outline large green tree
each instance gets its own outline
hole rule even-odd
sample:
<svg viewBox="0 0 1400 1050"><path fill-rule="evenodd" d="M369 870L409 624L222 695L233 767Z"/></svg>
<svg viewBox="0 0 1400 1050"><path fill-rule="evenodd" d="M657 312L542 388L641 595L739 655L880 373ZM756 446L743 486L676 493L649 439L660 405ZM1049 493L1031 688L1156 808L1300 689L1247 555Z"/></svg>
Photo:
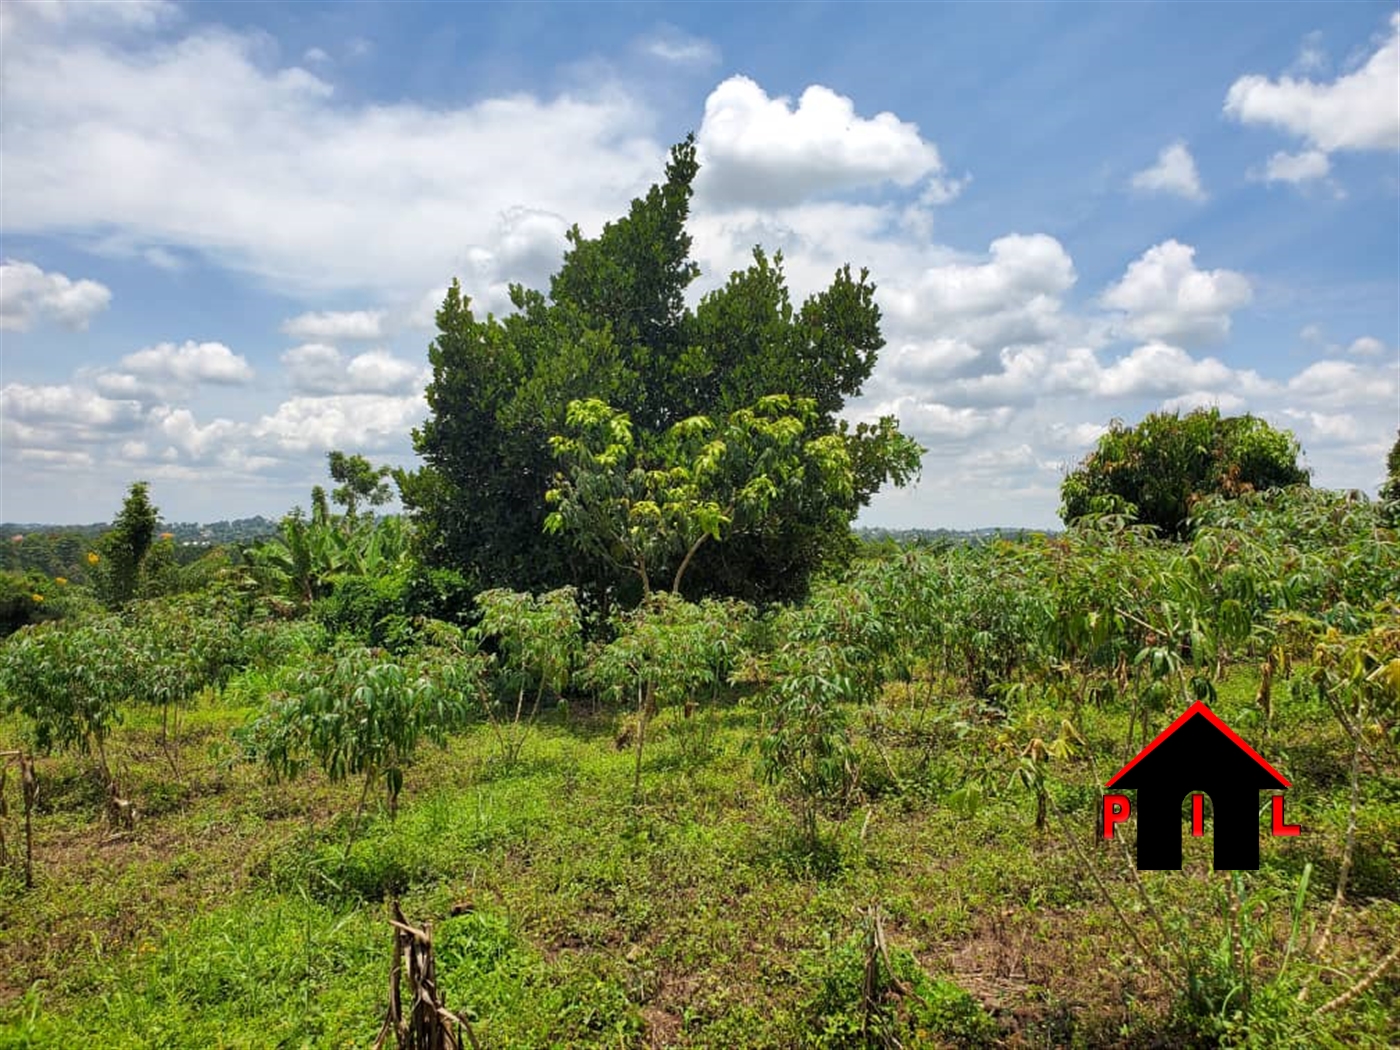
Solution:
<svg viewBox="0 0 1400 1050"><path fill-rule="evenodd" d="M582 562L564 539L543 529L557 467L550 440L568 432L568 405L596 399L627 418L639 462L664 462L675 424L697 417L724 421L775 394L813 404L803 440L827 437L844 445L853 476L849 487L827 485L818 470L781 489L760 515L747 516L719 542L702 546L687 567L686 591L767 599L800 595L814 569L844 553L855 513L888 480L902 485L916 473L920 451L890 418L852 428L837 418L847 399L859 394L884 343L869 273L839 269L829 287L795 307L790 298L780 259L755 250L752 264L689 308L685 292L699 273L685 228L698 164L692 137L672 149L665 179L593 239L571 229L562 266L546 293L512 286L513 314L478 318L454 280L437 315L438 334L428 350L434 375L426 393L431 415L413 437L424 467L396 475L404 503L416 520L423 553L430 563L464 569L475 585L535 589L572 583L595 591L622 583L629 574L600 560Z"/></svg>
<svg viewBox="0 0 1400 1050"><path fill-rule="evenodd" d="M120 606L135 596L142 564L154 540L158 523L158 510L150 501L148 482L139 481L132 484L111 531L104 535L100 544L104 553L105 598L112 607Z"/></svg>
<svg viewBox="0 0 1400 1050"><path fill-rule="evenodd" d="M1200 408L1185 415L1175 412L1150 414L1134 427L1115 419L1094 449L1063 479L1061 517L1067 524L1098 510L1126 511L1170 538L1181 538L1188 534L1191 509L1197 500L1212 493L1233 497L1251 491L1309 483L1309 471L1299 466L1300 446L1291 431L1276 429L1253 415L1223 417L1217 408Z"/></svg>
<svg viewBox="0 0 1400 1050"><path fill-rule="evenodd" d="M328 453L329 472L333 480L340 483L331 493L333 501L346 508L347 517L354 520L361 505L378 506L388 502L392 495L392 489L386 480L392 472L388 466L374 467L364 456L333 450ZM313 517L325 499L316 497L319 485L313 491Z"/></svg>

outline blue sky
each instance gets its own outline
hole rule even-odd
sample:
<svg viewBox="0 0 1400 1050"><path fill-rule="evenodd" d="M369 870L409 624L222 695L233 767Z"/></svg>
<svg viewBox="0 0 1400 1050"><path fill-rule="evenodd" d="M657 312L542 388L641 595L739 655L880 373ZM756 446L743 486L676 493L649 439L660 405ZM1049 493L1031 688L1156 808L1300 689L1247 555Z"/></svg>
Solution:
<svg viewBox="0 0 1400 1050"><path fill-rule="evenodd" d="M305 500L332 447L411 465L410 430L420 419L432 309L454 274L483 308L504 310L507 283L545 284L571 222L593 233L660 176L668 146L694 129L702 159L692 226L704 291L744 264L753 244L783 249L795 294L812 293L845 261L872 269L889 344L851 419L894 413L929 450L918 486L879 496L861 520L890 526L1054 525L1059 478L1112 419L1203 404L1256 413L1298 434L1317 485L1375 490L1400 418L1400 16L1397 4L476 4L18 3L0 9L5 134L0 145L1 520L93 521L111 517L128 482L144 477L169 521L280 513Z"/></svg>

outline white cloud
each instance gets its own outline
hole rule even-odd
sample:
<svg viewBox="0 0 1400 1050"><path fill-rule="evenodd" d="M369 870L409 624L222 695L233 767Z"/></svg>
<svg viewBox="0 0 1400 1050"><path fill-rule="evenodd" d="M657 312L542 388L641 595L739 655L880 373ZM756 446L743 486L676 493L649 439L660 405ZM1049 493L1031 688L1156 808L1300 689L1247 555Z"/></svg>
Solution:
<svg viewBox="0 0 1400 1050"><path fill-rule="evenodd" d="M90 470L96 462L91 453L84 451L32 448L23 448L18 451L17 456L21 461L40 464L44 470L62 470L67 471Z"/></svg>
<svg viewBox="0 0 1400 1050"><path fill-rule="evenodd" d="M1362 67L1327 84L1285 76L1275 81L1257 74L1239 78L1228 91L1223 112L1242 123L1274 126L1304 139L1314 148L1328 152L1343 150L1395 150L1400 146L1400 12L1389 16L1390 34Z"/></svg>
<svg viewBox="0 0 1400 1050"><path fill-rule="evenodd" d="M917 126L885 111L871 118L858 117L852 100L818 84L806 88L794 109L787 97L770 98L764 89L748 77L733 76L717 86L707 99L698 141L703 166L696 190L709 203L787 205L815 196L890 182L907 188L943 176L943 165L936 145L923 139Z"/></svg>
<svg viewBox="0 0 1400 1050"><path fill-rule="evenodd" d="M872 419L891 413L899 418L902 430L916 438L927 437L934 438L941 442L966 440L1004 427L1011 418L1011 409L999 408L988 411L967 407L954 407L931 400L921 400L912 396L906 396L874 406L866 415Z"/></svg>
<svg viewBox="0 0 1400 1050"><path fill-rule="evenodd" d="M287 320L281 326L282 332L295 338L307 340L373 340L383 338L385 314L382 310L369 311L329 312L308 312Z"/></svg>
<svg viewBox="0 0 1400 1050"><path fill-rule="evenodd" d="M367 394L353 394L322 397L295 397L281 404L273 414L264 416L250 428L251 434L282 452L326 451L332 449L377 450L403 443L411 428L421 423L427 414L427 407L421 395L397 397Z"/></svg>
<svg viewBox="0 0 1400 1050"><path fill-rule="evenodd" d="M174 21L179 17L179 6L169 0L8 0L0 9L0 34L61 30L70 32L87 28L122 28L144 30Z"/></svg>
<svg viewBox="0 0 1400 1050"><path fill-rule="evenodd" d="M332 60L330 56L326 51L319 47L313 47L306 50L303 54L302 58L303 62L314 65L321 65L330 63Z"/></svg>
<svg viewBox="0 0 1400 1050"><path fill-rule="evenodd" d="M1072 260L1057 240L1044 234L1024 235L1014 234L994 240L985 261L956 261L926 267L913 278L900 279L899 270L880 284L879 301L893 325L903 331L954 340L977 349L983 362L993 362L997 353L1007 346L1063 341L1078 333L1079 324L1062 312L1062 296L1071 289L1077 278ZM976 370L976 362L964 353L963 371Z"/></svg>
<svg viewBox="0 0 1400 1050"><path fill-rule="evenodd" d="M132 400L106 398L90 390L68 384L36 385L9 383L0 390L0 454L13 455L23 462L73 466L87 462L93 451L103 449L139 430L143 423L141 405ZM18 495L26 490L6 472L6 480L0 491Z"/></svg>
<svg viewBox="0 0 1400 1050"><path fill-rule="evenodd" d="M1294 154L1283 152L1277 152L1268 159L1263 175L1263 180L1267 182L1286 182L1296 184L1326 178L1330 173L1331 167L1328 155L1320 150L1309 150Z"/></svg>
<svg viewBox="0 0 1400 1050"><path fill-rule="evenodd" d="M1386 345L1380 340L1370 336L1364 336L1356 339L1348 346L1346 352L1352 355L1362 357L1377 357L1386 353Z"/></svg>
<svg viewBox="0 0 1400 1050"><path fill-rule="evenodd" d="M1199 390L1186 393L1164 401L1161 406L1163 411L1184 413L1199 408L1216 408L1225 413L1238 413L1246 407L1247 401L1238 395L1216 391Z"/></svg>
<svg viewBox="0 0 1400 1050"><path fill-rule="evenodd" d="M424 369L382 350L373 350L358 355L347 361L342 353L333 346L312 343L288 350L280 358L298 392L313 394L347 394L354 393L399 394L422 388Z"/></svg>
<svg viewBox="0 0 1400 1050"><path fill-rule="evenodd" d="M567 216L589 230L615 215L618 204L646 188L663 165L664 147L647 134L653 122L647 105L605 83L547 99L518 94L451 108L338 100L334 85L304 68L273 66L265 36L202 27L173 40L162 34L102 40L27 34L22 47L6 48L6 130L0 154L5 169L6 233L63 235L122 246L135 255L152 247L197 253L291 293L368 292L385 297L414 296L460 269L474 248L509 257L499 242L505 217L518 208ZM492 276L499 283L521 276L508 270Z"/></svg>
<svg viewBox="0 0 1400 1050"><path fill-rule="evenodd" d="M1284 415L1295 422L1291 425L1299 431L1299 437L1309 444L1324 444L1337 445L1353 443L1361 438L1362 432L1355 417L1348 413L1326 413L1293 409L1284 409Z"/></svg>
<svg viewBox="0 0 1400 1050"><path fill-rule="evenodd" d="M651 35L638 41L639 48L645 54L666 63L677 65L705 67L714 65L720 61L720 50L714 43L706 39L690 35L673 26L663 26Z"/></svg>
<svg viewBox="0 0 1400 1050"><path fill-rule="evenodd" d="M1217 358L1194 359L1180 348L1160 343L1151 343L1137 348L1115 361L1101 372L1094 392L1105 397L1158 396L1175 394L1185 391L1215 389L1236 381L1236 373Z"/></svg>
<svg viewBox="0 0 1400 1050"><path fill-rule="evenodd" d="M1194 158L1184 142L1177 142L1162 148L1155 165L1133 175L1131 185L1138 190L1151 193L1162 193L1174 195L1198 202L1205 200L1206 195L1201 183Z"/></svg>
<svg viewBox="0 0 1400 1050"><path fill-rule="evenodd" d="M173 272L183 269L184 263L178 255L162 247L156 246L145 249L142 254L143 258L151 265L162 270Z"/></svg>
<svg viewBox="0 0 1400 1050"><path fill-rule="evenodd" d="M982 355L981 351L965 341L953 338L940 338L927 341L907 343L890 352L886 351L888 359L887 371L898 377L915 381L937 379L956 375L966 366L978 361Z"/></svg>
<svg viewBox="0 0 1400 1050"><path fill-rule="evenodd" d="M1300 47L1298 55L1292 67L1292 71L1299 73L1313 73L1325 70L1328 65L1327 55L1322 46L1322 35L1320 31L1313 31L1306 35Z"/></svg>
<svg viewBox="0 0 1400 1050"><path fill-rule="evenodd" d="M203 462L227 453L233 448L233 442L243 436L245 428L230 420L218 418L201 428L192 412L185 408L172 409L162 406L152 412L151 420L160 435L187 460Z"/></svg>
<svg viewBox="0 0 1400 1050"><path fill-rule="evenodd" d="M1082 422L1077 424L1055 423L1046 427L1042 437L1042 443L1052 450L1070 452L1088 451L1108 429L1105 424L1092 422Z"/></svg>
<svg viewBox="0 0 1400 1050"><path fill-rule="evenodd" d="M58 272L46 272L30 262L6 260L0 267L0 330L26 331L41 319L47 319L71 329L84 330L95 315L106 309L112 298L111 292L105 285L86 279L75 281Z"/></svg>
<svg viewBox="0 0 1400 1050"><path fill-rule="evenodd" d="M1369 366L1347 361L1327 360L1313 363L1287 381L1286 390L1292 403L1321 408L1357 408L1363 406L1387 406L1393 411L1400 393L1400 377L1394 367Z"/></svg>
<svg viewBox="0 0 1400 1050"><path fill-rule="evenodd" d="M159 382L168 381L189 385L205 382L223 385L241 385L251 381L255 373L245 358L221 343L187 341L181 345L165 342L121 357L120 364L129 374Z"/></svg>
<svg viewBox="0 0 1400 1050"><path fill-rule="evenodd" d="M1223 339L1230 331L1232 313L1252 300L1251 283L1241 274L1223 269L1203 271L1194 267L1195 248L1170 240L1152 247L1128 267L1122 279L1102 294L1103 306L1124 313L1123 329L1133 337L1190 343Z"/></svg>

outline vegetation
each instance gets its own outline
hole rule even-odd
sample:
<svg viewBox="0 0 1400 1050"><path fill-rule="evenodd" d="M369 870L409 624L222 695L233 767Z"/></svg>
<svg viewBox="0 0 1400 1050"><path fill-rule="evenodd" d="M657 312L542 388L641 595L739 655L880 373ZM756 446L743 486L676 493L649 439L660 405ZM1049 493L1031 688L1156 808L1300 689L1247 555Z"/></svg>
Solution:
<svg viewBox="0 0 1400 1050"><path fill-rule="evenodd" d="M595 598L631 584L627 603L641 600L633 554L582 561L543 528L548 514L571 518L577 499L551 511L544 501L564 455L565 491L586 500L571 469L596 474L610 441L586 451L573 443L602 420L586 420L578 403L601 405L628 423L628 465L649 474L678 466L710 470L680 534L715 536L693 512L723 516L726 492L736 494L768 468L742 456L743 442L726 442L726 454L705 465L682 461L703 443L703 419L722 431L744 411L767 414L763 399L778 395L802 406L803 443L843 449L849 483L832 487L828 472L791 473L760 516L737 506L721 552L702 547L687 567L688 592L767 600L800 595L814 572L848 550L850 521L885 481L903 484L917 473L919 451L890 418L851 428L836 418L847 399L860 393L883 343L872 282L843 268L827 289L795 308L789 298L780 260L756 251L753 264L690 309L683 295L698 273L685 229L697 163L692 139L673 148L665 179L593 240L571 230L570 247L548 293L512 287L512 315L478 319L454 282L437 316L438 334L428 352L434 376L426 392L431 415L413 439L425 467L396 475L428 565L463 571L476 587L541 590L574 584ZM598 506L582 535L597 535Z"/></svg>
<svg viewBox="0 0 1400 1050"><path fill-rule="evenodd" d="M1165 541L1123 516L1086 516L1064 533L955 546L874 548L837 575L818 578L805 602L760 608L657 591L638 607L591 619L570 592L482 592L469 629L412 611L415 569L397 560L344 559L312 603L289 603L263 552L222 564L196 590L130 601L117 613L76 601L64 617L21 629L0 647L0 754L36 755L30 800L33 888L24 888L20 778L0 779L0 922L0 1033L17 1045L368 1044L383 1018L389 900L434 929L439 982L483 1046L1384 1045L1396 1039L1400 792L1400 537L1381 523L1382 506L1348 494L1296 487L1200 501L1189 542ZM1091 847L1103 781L1176 713L1201 696L1292 779L1288 816L1307 830L1302 838L1265 838L1258 872L1212 872L1210 838L1188 839L1183 872L1136 872L1124 837ZM319 526L360 538L394 520L360 517Z"/></svg>
<svg viewBox="0 0 1400 1050"><path fill-rule="evenodd" d="M450 1002L481 1047L1394 1046L1400 1009L1400 544L1387 503L1307 487L1291 434L1209 411L1115 426L1066 485L1063 534L981 535L975 543L854 543L850 517L883 481L912 477L920 454L891 420L850 431L835 416L868 375L880 342L871 284L843 269L827 291L792 309L777 258L756 263L691 310L682 295L695 274L684 229L696 159L690 141L674 149L666 181L593 241L578 234L548 296L515 288L517 315L477 322L454 284L440 313L422 471L395 474L412 517L380 516L390 473L357 455L330 454L334 490L285 515L275 536L185 561L138 483L112 530L83 546L83 580L27 566L0 594L0 829L0 1045L139 1047L370 1045L390 1015L388 944L433 931L437 1003ZM1288 815L1306 834L1264 839L1257 871L1214 872L1212 834L1187 839L1182 872L1139 872L1128 828L1108 842L1096 834L1104 782L1184 708L1205 701L1289 776Z"/></svg>
<svg viewBox="0 0 1400 1050"><path fill-rule="evenodd" d="M140 570L156 536L158 512L149 500L147 482L137 482L132 485L111 531L104 535L101 545L105 560L94 563L99 569L100 590L110 606L118 607L136 596Z"/></svg>
<svg viewBox="0 0 1400 1050"><path fill-rule="evenodd" d="M1387 458L1387 477L1379 492L1379 499L1386 508L1386 519L1392 527L1400 526L1400 432L1392 446Z"/></svg>
<svg viewBox="0 0 1400 1050"><path fill-rule="evenodd" d="M1115 419L1096 447L1063 481L1061 517L1067 524L1093 513L1128 513L1167 536L1180 538L1186 534L1194 505L1206 495L1219 494L1229 497L1260 490L1308 483L1308 472L1298 466L1299 445L1289 432L1276 430L1255 416L1222 417L1218 408L1201 408L1182 416L1177 412L1151 414L1132 428Z"/></svg>

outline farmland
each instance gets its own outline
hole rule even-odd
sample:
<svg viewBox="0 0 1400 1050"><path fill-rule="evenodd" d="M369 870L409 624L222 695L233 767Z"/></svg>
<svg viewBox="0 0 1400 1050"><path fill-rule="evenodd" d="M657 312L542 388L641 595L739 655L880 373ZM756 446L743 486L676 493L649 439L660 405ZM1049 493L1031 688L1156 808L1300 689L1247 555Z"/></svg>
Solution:
<svg viewBox="0 0 1400 1050"><path fill-rule="evenodd" d="M574 590L481 592L456 616L433 616L431 587L415 587L410 529L398 519L348 515L290 522L279 541L174 567L113 613L77 584L33 583L53 616L0 642L5 862L0 879L0 1043L15 1046L370 1046L388 1007L391 901L433 932L441 990L482 1046L1386 1046L1397 1038L1400 924L1400 542L1373 501L1302 487L1198 504L1189 538L1171 543L1119 516L1090 514L1053 539L1031 535L972 546L864 544L844 567L817 577L805 599L761 605L660 594L604 614ZM1300 837L1262 837L1258 871L1213 871L1210 834L1186 839L1183 871L1136 871L1132 822L1109 843L1096 832L1105 781L1192 702L1203 700L1291 780L1286 810ZM32 886L25 886L25 808L32 824ZM19 775L32 756L34 790L27 808ZM281 558L304 540L312 561Z"/></svg>

